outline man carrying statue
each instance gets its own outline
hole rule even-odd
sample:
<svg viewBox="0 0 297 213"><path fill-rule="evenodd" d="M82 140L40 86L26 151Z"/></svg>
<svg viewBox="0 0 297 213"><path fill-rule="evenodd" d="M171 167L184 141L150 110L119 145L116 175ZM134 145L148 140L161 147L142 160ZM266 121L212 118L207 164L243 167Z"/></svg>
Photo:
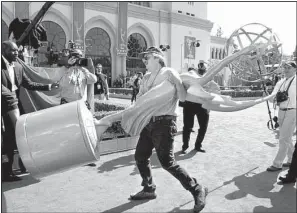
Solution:
<svg viewBox="0 0 297 213"><path fill-rule="evenodd" d="M176 120L178 99L185 100L186 96L186 91L179 76L178 72L170 68L166 67L164 56L160 49L152 46L142 53L143 57L143 61L149 73L144 76L143 81L140 87L139 96L141 96L157 85L163 83L166 79L175 87L176 93L171 99L164 100L166 103L166 107L159 108L158 112L153 115L150 121L141 132L135 153L135 158L138 169L142 178L142 182L143 190L129 197L133 200L152 199L156 198L156 186L153 180L151 171L150 158L152 154L152 150L155 148L158 158L163 168L180 181L180 182L186 190L190 191L194 198L195 202L194 210L198 212L204 208L205 204L205 198L207 194L207 189L199 184L196 179L192 177L181 167L175 162L173 149L174 135L177 131Z"/></svg>
<svg viewBox="0 0 297 213"><path fill-rule="evenodd" d="M139 97L134 105L119 113L107 116L99 120L95 121L97 135L100 141L100 135L114 122L120 120L124 130L131 135L140 135L138 143L136 147L135 156L136 163L142 178L142 183L143 189L139 192L130 196L130 200L156 199L156 192L155 194L156 186L152 177L150 158L152 154L152 150L155 148L158 158L163 168L179 180L183 187L193 195L195 203L194 208L194 212L199 212L205 207L208 189L198 183L196 179L190 176L187 171L177 164L174 157L173 142L174 144L174 135L176 132L176 118L177 114L178 100L182 101L186 100L199 103L204 107L211 110L222 111L236 111L244 109L265 101L275 95L256 100L236 102L229 97L207 92L202 89L203 85L212 80L213 76L229 63L242 55L248 55L255 49L264 47L250 46L226 58L216 66L212 67L205 76L201 77L187 73L179 75L177 71L166 66L164 56L160 49L155 47L151 47L141 54L143 62L147 68L148 72L143 78L139 93Z"/></svg>
<svg viewBox="0 0 297 213"><path fill-rule="evenodd" d="M125 132L133 136L140 136L135 153L135 157L136 163L142 178L142 183L143 189L139 192L130 196L131 200L153 199L157 196L155 192L156 186L153 180L150 163L150 158L154 147L161 163L162 167L179 180L183 187L193 195L195 203L194 211L199 212L204 208L207 194L207 188L199 184L195 178L190 176L184 169L177 164L174 158L173 144L174 140L173 136L176 132L176 118L177 114L178 100L185 101L185 100L202 104L202 107L211 110L228 112L241 110L263 102L274 96L274 94L261 99L246 101L232 101L230 96L225 96L204 91L202 87L206 84L220 71L228 64L242 55L249 55L256 49L262 49L267 47L264 45L260 46L252 45L241 50L227 57L216 65L210 68L208 72L202 77L191 73L180 74L172 68L166 67L164 56L160 49L155 47L151 47L141 54L143 62L149 72L144 77L141 85L138 98L135 104L124 110L114 114L109 115L99 120L94 120L90 112L85 110L85 115L89 114L89 121L94 122L97 136L95 142L90 149L97 148L103 134L112 123L117 121L121 121L121 125ZM93 155L85 160L77 160L79 155L74 155L60 156L60 153L64 153L65 147L60 146L53 150L59 154L59 165L52 166L55 159L50 159L51 156L45 155L46 161L41 158L33 157L34 162L38 163L38 167L34 167L37 173L44 171L37 168L51 168L45 171L48 173L58 172L67 168L81 165L90 159L94 159ZM82 147L86 147L86 143L82 144L81 140L72 140L72 137L67 137L67 146L75 146L79 144ZM47 118L49 113L52 120L56 115L50 111L56 111L58 107L65 110L67 105L50 108L43 112ZM60 138L65 136L64 132L56 133L51 140ZM49 147L40 145L39 151L47 154ZM23 150L23 156L30 156L31 150ZM28 144L35 143L36 140L30 141L33 138L26 138ZM85 156L86 151L90 154L89 150L83 150L81 156ZM74 127L83 127L76 125L68 125L67 128ZM68 103L69 107L76 106L76 103ZM23 135L27 132L20 129ZM90 129L94 129L92 125L89 125ZM43 129L49 126L44 124ZM31 158L27 159L29 165ZM25 139L20 137L20 142ZM30 122L30 118L25 121ZM74 107L70 109L78 109ZM41 116L41 112L37 115Z"/></svg>

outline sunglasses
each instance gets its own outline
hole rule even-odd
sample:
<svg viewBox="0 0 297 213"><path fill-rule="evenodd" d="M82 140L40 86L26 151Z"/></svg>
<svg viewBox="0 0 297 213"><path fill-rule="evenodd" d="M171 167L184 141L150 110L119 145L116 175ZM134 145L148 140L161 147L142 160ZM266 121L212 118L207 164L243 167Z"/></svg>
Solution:
<svg viewBox="0 0 297 213"><path fill-rule="evenodd" d="M152 57L149 57L152 55L144 55L143 60L147 61L148 60Z"/></svg>

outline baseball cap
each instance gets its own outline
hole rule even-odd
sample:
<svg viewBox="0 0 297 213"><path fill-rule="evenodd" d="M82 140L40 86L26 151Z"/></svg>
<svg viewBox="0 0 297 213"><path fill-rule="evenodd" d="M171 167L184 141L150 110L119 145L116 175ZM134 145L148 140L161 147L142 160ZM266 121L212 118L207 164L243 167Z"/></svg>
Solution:
<svg viewBox="0 0 297 213"><path fill-rule="evenodd" d="M138 55L142 58L145 54L149 54L153 53L161 56L164 57L164 55L161 50L160 48L152 46L152 47L147 48L144 52L143 52Z"/></svg>
<svg viewBox="0 0 297 213"><path fill-rule="evenodd" d="M283 63L294 68L297 68L296 63L295 61L286 61Z"/></svg>
<svg viewBox="0 0 297 213"><path fill-rule="evenodd" d="M296 62L294 61L288 61L284 63L290 66L296 68L297 66L296 67Z"/></svg>

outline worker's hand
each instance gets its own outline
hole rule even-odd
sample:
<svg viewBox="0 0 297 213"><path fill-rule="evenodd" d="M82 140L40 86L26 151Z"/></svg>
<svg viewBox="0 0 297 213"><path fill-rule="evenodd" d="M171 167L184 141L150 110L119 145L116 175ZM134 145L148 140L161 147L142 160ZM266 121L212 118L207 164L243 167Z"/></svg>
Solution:
<svg viewBox="0 0 297 213"><path fill-rule="evenodd" d="M68 63L69 65L73 65L77 60L77 58L73 56L70 58L69 57Z"/></svg>
<svg viewBox="0 0 297 213"><path fill-rule="evenodd" d="M51 89L58 89L59 88L59 84L60 83L56 82L51 85Z"/></svg>

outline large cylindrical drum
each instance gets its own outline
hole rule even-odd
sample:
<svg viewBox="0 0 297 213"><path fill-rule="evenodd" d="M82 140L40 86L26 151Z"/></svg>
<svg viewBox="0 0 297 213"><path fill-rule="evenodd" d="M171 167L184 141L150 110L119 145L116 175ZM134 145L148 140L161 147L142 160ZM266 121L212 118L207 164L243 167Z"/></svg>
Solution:
<svg viewBox="0 0 297 213"><path fill-rule="evenodd" d="M85 105L84 101L77 101L58 106L23 115L18 120L16 126L16 135L17 145L21 159L22 159L25 166L32 175L37 178L60 172L98 160L100 155L99 150L99 143L97 143L97 137L92 115Z"/></svg>

